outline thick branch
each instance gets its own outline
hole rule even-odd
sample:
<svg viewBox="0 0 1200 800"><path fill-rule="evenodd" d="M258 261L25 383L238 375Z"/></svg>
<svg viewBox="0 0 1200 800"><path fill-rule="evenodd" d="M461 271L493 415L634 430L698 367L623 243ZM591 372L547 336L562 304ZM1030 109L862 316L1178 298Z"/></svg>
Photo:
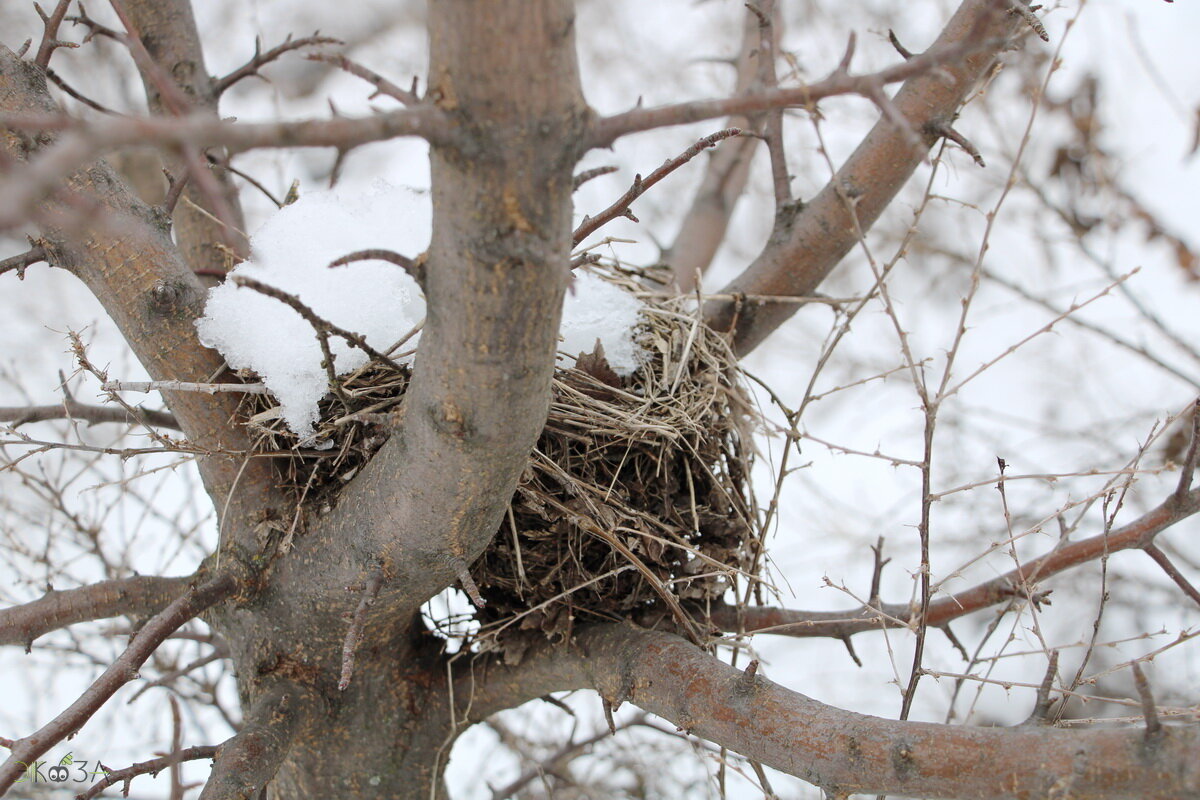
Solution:
<svg viewBox="0 0 1200 800"><path fill-rule="evenodd" d="M15 426L41 421L63 419L77 420L93 424L114 422L135 425L145 422L155 427L162 427L179 430L179 424L170 413L156 410L138 409L142 419L138 419L125 409L118 406L90 405L78 402L72 399L67 399L62 403L53 405L33 406L0 407L0 422L5 422Z"/></svg>
<svg viewBox="0 0 1200 800"><path fill-rule="evenodd" d="M435 143L449 143L455 136L447 114L437 108L425 105L357 118L316 119L288 122L242 123L214 120L204 113L180 117L144 118L129 117L80 120L48 108L18 111L5 107L0 109L0 126L28 133L61 133L59 143L41 156L37 190L45 193L65 176L109 151L129 146L150 144L168 148L184 146L201 147L224 146L234 153L266 148L311 147L329 147L344 151L369 143L406 136L419 136ZM10 174L11 185L22 186L31 177L27 168ZM0 221L10 220L16 203L8 199L0 208Z"/></svg>
<svg viewBox="0 0 1200 800"><path fill-rule="evenodd" d="M10 757L0 766L0 794L6 791L22 776L26 765L32 763L57 743L74 734L125 684L137 677L139 668L175 630L207 609L234 594L241 586L241 581L231 572L224 572L200 585L191 588L143 626L132 639L126 649L75 702L39 730L13 744Z"/></svg>
<svg viewBox="0 0 1200 800"><path fill-rule="evenodd" d="M254 701L239 732L219 747L211 775L200 795L200 800L248 800L259 796L264 786L274 777L296 737L304 731L321 706L321 701L313 691L289 682L281 682L262 692Z"/></svg>
<svg viewBox="0 0 1200 800"><path fill-rule="evenodd" d="M764 677L736 670L675 635L620 625L603 625L580 630L570 648L547 646L512 671L497 666L484 676L461 680L462 702L481 717L498 709L494 702L530 699L555 690L593 688L610 701L626 700L665 718L689 732L823 788L829 795L843 797L853 793L880 793L933 798L1040 798L1068 792L1071 798L1180 798L1200 793L1200 728L1167 726L1149 740L1141 730L1065 730L1042 726L984 728L896 721L840 710L779 686Z"/></svg>
<svg viewBox="0 0 1200 800"><path fill-rule="evenodd" d="M725 237L730 218L747 185L751 163L758 143L757 137L747 136L727 144L710 155L701 181L674 241L663 253L663 261L671 266L678 290L682 293L688 293L695 289L698 276L706 271ZM761 33L758 18L748 10L744 20L741 45L736 64L735 96L747 93L755 86L759 71ZM747 116L735 115L726 119L723 126L756 130L757 126Z"/></svg>
<svg viewBox="0 0 1200 800"><path fill-rule="evenodd" d="M407 619L425 599L455 581L494 536L547 414L562 299L569 274L573 172L587 112L579 83L573 36L573 4L565 0L495 0L482 15L473 0L448 0L430 5L431 83L425 97L455 110L460 146L431 148L435 226L425 265L426 321L398 429L344 490L333 512L315 520L275 569L273 586L290 587L267 600L306 631L316 627L329 636L318 648L336 676L347 628L340 614L353 611L359 597L344 590L381 568L384 582L364 622L364 648L387 627L382 619ZM296 616L297 591L323 598L312 605L331 615L327 625ZM310 564L323 565L317 581Z"/></svg>
<svg viewBox="0 0 1200 800"><path fill-rule="evenodd" d="M773 302L768 298L742 299L745 295L809 296L858 241L860 232L869 229L922 162L937 136L935 123L949 121L992 66L994 60L1022 19L1005 11L1009 3L992 0L965 0L930 50L893 68L888 77L906 76L908 80L889 104L892 114L884 115L827 186L795 216L781 216L766 246L752 264L720 293L736 298L712 300L705 308L707 322L718 330L734 330L735 351L743 354L750 351L802 305L794 302ZM907 121L903 127L897 125L893 116ZM905 70L923 61L924 68ZM834 77L833 84L849 79Z"/></svg>
<svg viewBox="0 0 1200 800"><path fill-rule="evenodd" d="M144 576L135 576L129 578L110 580L78 588L58 591L51 590L38 600L0 610L0 645L22 645L29 647L38 636L77 623L123 615L144 615L157 613L179 597L195 579L191 577L168 578Z"/></svg>

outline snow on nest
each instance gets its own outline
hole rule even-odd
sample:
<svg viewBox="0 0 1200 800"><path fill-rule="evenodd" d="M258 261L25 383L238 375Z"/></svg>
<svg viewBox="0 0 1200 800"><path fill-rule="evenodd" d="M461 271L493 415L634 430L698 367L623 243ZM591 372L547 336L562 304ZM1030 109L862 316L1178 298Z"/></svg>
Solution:
<svg viewBox="0 0 1200 800"><path fill-rule="evenodd" d="M252 256L229 273L251 278L293 294L327 322L362 335L377 350L386 351L425 318L425 301L415 281L399 266L379 261L364 261L331 270L327 264L358 249L387 249L412 257L427 249L431 227L431 205L428 193L379 181L367 190L336 189L308 193L270 218L251 239ZM283 417L293 431L303 437L311 435L318 413L318 401L329 391L319 343L310 325L284 303L228 281L210 291L204 315L196 323L202 343L219 350L232 368L254 370L280 402ZM571 357L592 350L598 338L614 371L624 376L635 371L643 354L632 335L643 304L627 292L598 277L578 273L564 301L561 353ZM367 363L367 355L336 337L329 338L337 374L343 375ZM403 347L412 349L419 335Z"/></svg>

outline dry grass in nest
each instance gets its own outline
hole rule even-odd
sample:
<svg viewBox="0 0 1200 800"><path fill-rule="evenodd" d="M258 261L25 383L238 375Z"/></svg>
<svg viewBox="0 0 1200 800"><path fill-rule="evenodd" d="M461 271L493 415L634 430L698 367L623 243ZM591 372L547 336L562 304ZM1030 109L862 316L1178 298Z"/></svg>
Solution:
<svg viewBox="0 0 1200 800"><path fill-rule="evenodd" d="M736 587L741 597L761 566L761 539L748 484L751 458L747 429L753 413L740 384L737 363L723 339L703 325L684 300L647 300L637 338L650 357L629 379L617 379L601 356L582 356L574 368L556 370L550 414L499 532L470 570L486 605L475 611L469 646L502 650L513 661L536 639L568 636L575 622L668 616L681 631L703 636L703 607ZM320 453L294 450L298 439L275 415L273 397L257 398L255 423L261 429L263 450L293 450L295 456L282 460L283 481L306 508L328 504L385 440L389 412L400 404L409 379L407 368L374 364L342 379L339 392L324 399L316 437L334 442L334 448ZM636 292L636 282L622 282Z"/></svg>

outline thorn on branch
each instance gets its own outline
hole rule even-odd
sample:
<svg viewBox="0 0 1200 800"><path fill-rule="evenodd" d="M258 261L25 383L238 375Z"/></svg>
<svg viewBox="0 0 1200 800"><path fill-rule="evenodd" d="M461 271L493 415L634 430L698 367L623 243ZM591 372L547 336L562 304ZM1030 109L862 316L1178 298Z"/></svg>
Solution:
<svg viewBox="0 0 1200 800"><path fill-rule="evenodd" d="M177 205L182 193L188 182L191 173L186 172L181 176L177 178L164 168L163 172L168 182L168 190L164 198L162 206L167 220L171 218Z"/></svg>
<svg viewBox="0 0 1200 800"><path fill-rule="evenodd" d="M34 3L34 8L42 21L44 29L42 39L34 61L36 65L44 69L48 66L51 57L56 49L64 47L69 48L78 48L79 44L57 39L58 31L72 0L58 0L54 11L48 14L44 11L38 3Z"/></svg>
<svg viewBox="0 0 1200 800"><path fill-rule="evenodd" d="M1038 36L1041 39L1045 42L1049 42L1050 38L1046 29L1041 21L1034 12L1042 8L1041 4L1031 6L1027 5L1021 0L1012 0L1011 4L1010 13L1016 14L1022 18Z"/></svg>
<svg viewBox="0 0 1200 800"><path fill-rule="evenodd" d="M844 75L849 73L849 68L856 49L856 34L851 32L848 40L846 49L834 73Z"/></svg>
<svg viewBox="0 0 1200 800"><path fill-rule="evenodd" d="M384 578L382 569L377 569L371 573L362 589L362 596L351 618L350 625L343 642L341 670L338 686L339 691L344 691L350 684L354 670L356 651L362 640L366 614L375 601L383 584Z"/></svg>
<svg viewBox="0 0 1200 800"><path fill-rule="evenodd" d="M985 162L977 148L965 137L944 120L935 120L927 123L926 130L930 133L949 140L957 144L970 155L976 164L981 167L986 167Z"/></svg>
<svg viewBox="0 0 1200 800"><path fill-rule="evenodd" d="M461 559L455 559L453 565L458 579L464 591L468 596L476 607L482 610L486 605L486 600L482 597L476 584L471 575L466 562Z"/></svg>
<svg viewBox="0 0 1200 800"><path fill-rule="evenodd" d="M41 244L34 244L31 240L32 247L27 251L19 255L10 257L0 261L0 275L10 271L16 271L18 279L23 280L26 268L36 263L46 261L48 256L47 252Z"/></svg>
<svg viewBox="0 0 1200 800"><path fill-rule="evenodd" d="M1155 702L1149 682L1137 662L1133 662L1131 666L1134 678L1135 687L1138 693L1146 725L1145 740L1150 740L1161 732L1162 726L1157 713Z"/></svg>
<svg viewBox="0 0 1200 800"><path fill-rule="evenodd" d="M601 696L603 713L609 730L611 735L615 736L617 732L617 728L614 717L614 712L620 708L622 701L618 700L615 704L611 702L606 698Z"/></svg>
<svg viewBox="0 0 1200 800"><path fill-rule="evenodd" d="M856 665L857 667L861 668L863 663L857 654L850 636L848 635L840 637L849 655Z"/></svg>
<svg viewBox="0 0 1200 800"><path fill-rule="evenodd" d="M888 31L888 37L889 41L897 52L906 60L913 58L914 54L903 46L899 41L893 30L889 28Z"/></svg>
<svg viewBox="0 0 1200 800"><path fill-rule="evenodd" d="M263 53L261 39L256 38L254 55L247 63L221 78L214 80L213 87L214 93L219 96L235 84L248 77L261 77L259 70L289 52L309 47L328 45L341 45L345 43L333 37L320 36L318 32L311 36L293 40L290 34L283 43Z"/></svg>
<svg viewBox="0 0 1200 800"><path fill-rule="evenodd" d="M418 82L415 76L410 90L403 88L368 68L353 61L341 54L317 53L306 56L307 60L328 63L354 76L366 81L375 87L375 91L369 96L369 100L381 95L391 97L406 106L412 106L420 103L421 99L417 93Z"/></svg>
<svg viewBox="0 0 1200 800"><path fill-rule="evenodd" d="M875 545L871 546L874 561L870 591L868 596L870 605L875 606L880 600L881 577L883 569L892 559L882 557L884 545L884 537L880 536Z"/></svg>
<svg viewBox="0 0 1200 800"><path fill-rule="evenodd" d="M1191 424L1190 443L1182 465L1180 479L1174 494L1174 498L1177 503L1182 503L1189 492L1200 455L1200 397L1194 401L1191 417ZM0 272L4 272L1 267Z"/></svg>
<svg viewBox="0 0 1200 800"><path fill-rule="evenodd" d="M611 166L603 166L583 171L574 177L573 182L573 190L577 190L584 184L595 178L618 171L618 166L609 165Z"/></svg>

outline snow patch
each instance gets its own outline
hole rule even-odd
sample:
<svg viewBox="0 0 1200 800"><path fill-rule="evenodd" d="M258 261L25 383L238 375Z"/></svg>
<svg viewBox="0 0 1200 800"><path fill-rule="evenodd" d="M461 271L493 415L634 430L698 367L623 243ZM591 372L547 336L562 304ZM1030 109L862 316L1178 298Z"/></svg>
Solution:
<svg viewBox="0 0 1200 800"><path fill-rule="evenodd" d="M271 217L252 237L250 258L230 271L230 276L245 276L293 294L326 321L364 336L371 347L385 352L425 318L425 301L416 282L399 266L381 261L365 261L330 269L327 264L358 249L387 249L413 258L427 248L433 220L428 193L379 181L367 189L337 189L307 193ZM329 389L318 340L310 324L282 302L228 281L210 291L204 315L196 323L201 342L220 351L232 368L254 370L279 401L284 421L301 437L311 436L318 414L317 404ZM642 303L626 291L595 275L577 274L565 299L559 362L593 350L598 338L614 371L625 377L637 369L643 354L633 337ZM336 337L329 337L337 375L345 374L367 363L367 355ZM420 335L402 347L412 350ZM398 361L409 364L411 355Z"/></svg>

